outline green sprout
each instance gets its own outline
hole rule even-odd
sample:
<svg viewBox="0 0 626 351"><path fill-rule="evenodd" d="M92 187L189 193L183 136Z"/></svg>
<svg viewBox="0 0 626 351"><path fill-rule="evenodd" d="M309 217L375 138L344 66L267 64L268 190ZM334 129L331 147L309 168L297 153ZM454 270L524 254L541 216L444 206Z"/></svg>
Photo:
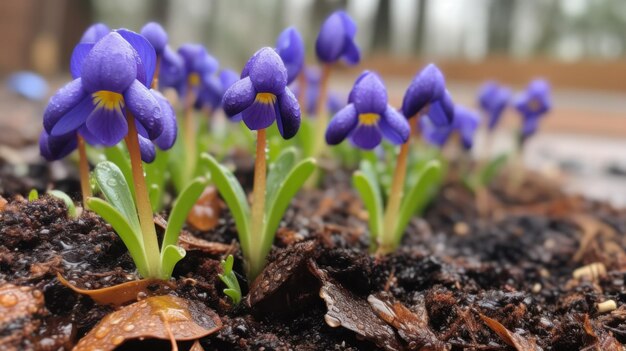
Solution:
<svg viewBox="0 0 626 351"><path fill-rule="evenodd" d="M385 206L378 175L371 162L367 160L363 160L360 165L360 169L353 174L353 183L361 198L369 214L370 246L372 252L377 250L376 244L379 244L379 252L386 253L393 251L399 245L406 228L414 214L421 213L435 192L442 177L441 164L437 159L417 164L416 169L416 176L412 186L407 186L406 197L403 190L395 193L400 206L393 210L389 205Z"/></svg>
<svg viewBox="0 0 626 351"><path fill-rule="evenodd" d="M29 193L28 196L28 201L31 202L39 199L39 194L37 190L33 188Z"/></svg>
<svg viewBox="0 0 626 351"><path fill-rule="evenodd" d="M59 199L64 202L67 208L69 217L74 218L78 217L78 213L75 205L71 198L65 193L59 190L48 190L47 194L58 199ZM30 198L30 194L29 194L29 200Z"/></svg>
<svg viewBox="0 0 626 351"><path fill-rule="evenodd" d="M202 155L201 160L208 168L211 174L212 180L231 211L235 220L239 238L244 256L244 265L248 277L251 281L264 269L266 257L270 250L280 222L291 200L316 168L316 161L312 158L307 158L297 163L297 154L294 148L290 147L283 150L274 162L270 164L264 195L264 209L259 223L254 219L244 191L232 172L220 164L211 156L207 154Z"/></svg>
<svg viewBox="0 0 626 351"><path fill-rule="evenodd" d="M232 301L234 305L239 304L242 296L240 286L236 276L233 270L234 257L230 254L225 260L221 260L220 264L221 264L223 270L223 274L217 274L221 281L225 284L227 288L222 291L226 294Z"/></svg>
<svg viewBox="0 0 626 351"><path fill-rule="evenodd" d="M177 245L179 235L188 213L201 194L208 182L207 178L198 178L194 180L183 190L174 203L170 215L161 246L159 247L151 216L150 223L143 223L139 214L128 183L119 167L110 161L102 161L94 168L94 177L106 200L92 197L87 200L90 210L94 211L111 224L126 246L137 267L139 274L145 278L169 279L175 266L185 255L185 251ZM149 225L152 230L146 234L146 229Z"/></svg>
<svg viewBox="0 0 626 351"><path fill-rule="evenodd" d="M467 176L464 180L464 184L474 193L478 191L478 189L485 188L493 181L496 176L498 176L507 162L508 156L507 154L502 154L497 157L491 160L477 169L470 175Z"/></svg>

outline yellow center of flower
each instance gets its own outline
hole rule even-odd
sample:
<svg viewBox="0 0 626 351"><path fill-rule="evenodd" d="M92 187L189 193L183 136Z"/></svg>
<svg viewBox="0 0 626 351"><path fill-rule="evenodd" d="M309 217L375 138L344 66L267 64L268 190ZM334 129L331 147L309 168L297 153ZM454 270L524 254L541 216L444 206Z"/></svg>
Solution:
<svg viewBox="0 0 626 351"><path fill-rule="evenodd" d="M193 73L188 76L188 84L193 87L198 86L200 83L200 78L199 74L195 73Z"/></svg>
<svg viewBox="0 0 626 351"><path fill-rule="evenodd" d="M359 114L359 120L360 124L365 125L374 125L378 122L380 118L380 114L370 113L362 113L364 114Z"/></svg>
<svg viewBox="0 0 626 351"><path fill-rule="evenodd" d="M270 93L257 93L255 101L264 104L274 104L276 101L276 97L274 94Z"/></svg>
<svg viewBox="0 0 626 351"><path fill-rule="evenodd" d="M113 110L118 109L120 110L124 108L124 99L122 95L114 92L101 90L96 92L92 94L93 102L96 108L104 108L108 110Z"/></svg>

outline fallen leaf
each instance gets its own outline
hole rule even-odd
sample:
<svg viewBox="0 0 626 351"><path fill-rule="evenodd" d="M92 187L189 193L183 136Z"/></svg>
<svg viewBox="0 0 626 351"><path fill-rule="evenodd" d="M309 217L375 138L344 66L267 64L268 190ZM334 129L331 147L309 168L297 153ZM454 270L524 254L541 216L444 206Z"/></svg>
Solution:
<svg viewBox="0 0 626 351"><path fill-rule="evenodd" d="M21 287L10 284L5 284L0 287L0 332L0 344L3 350L17 350L21 349L21 342L29 338L38 329L42 319L42 315L45 314L44 299L43 293L39 290L25 286Z"/></svg>
<svg viewBox="0 0 626 351"><path fill-rule="evenodd" d="M275 259L269 263L251 285L246 301L248 306L253 306L270 295L286 282L297 269L299 267L314 254L317 242L315 241L307 241L298 243L279 252Z"/></svg>
<svg viewBox="0 0 626 351"><path fill-rule="evenodd" d="M0 196L0 211L3 211L5 207L8 203L8 202L4 197Z"/></svg>
<svg viewBox="0 0 626 351"><path fill-rule="evenodd" d="M198 340L196 340L189 351L205 351Z"/></svg>
<svg viewBox="0 0 626 351"><path fill-rule="evenodd" d="M506 327L496 320L488 317L480 313L480 317L490 329L494 332L508 345L515 348L518 351L538 351L542 350L536 343L533 339L528 339L516 333L509 331Z"/></svg>
<svg viewBox="0 0 626 351"><path fill-rule="evenodd" d="M201 251L213 255L225 255L229 253L235 252L237 248L236 244L227 244L216 242L211 242L197 237L193 235L186 231L181 231L179 238L179 245L187 251Z"/></svg>
<svg viewBox="0 0 626 351"><path fill-rule="evenodd" d="M595 331L587 314L579 318L583 325L583 329L586 335L586 345L585 349L593 350L612 351L623 351L622 345L612 336L606 332L601 333L598 335Z"/></svg>
<svg viewBox="0 0 626 351"><path fill-rule="evenodd" d="M196 229L203 231L211 230L217 226L221 213L221 204L215 186L210 185L206 187L201 195L191 209L187 217L187 223Z"/></svg>
<svg viewBox="0 0 626 351"><path fill-rule="evenodd" d="M101 305L109 305L120 306L132 301L136 301L138 295L143 295L147 296L159 290L149 289L150 286L157 285L163 286L165 282L161 280L151 279L146 279L136 280L100 289L89 290L76 287L69 282L59 273L57 273L57 279L65 286L69 288L78 294L87 295L97 303Z"/></svg>
<svg viewBox="0 0 626 351"><path fill-rule="evenodd" d="M403 348L393 329L375 314L367 301L356 296L333 280L325 270L318 268L314 261L309 261L309 270L319 279L322 284L319 294L321 298L325 301L327 308L327 312L324 318L326 323L332 327L337 327L341 326L354 332L366 339L373 342L380 347L386 350L402 350Z"/></svg>
<svg viewBox="0 0 626 351"><path fill-rule="evenodd" d="M172 341L172 349L176 349L176 341L183 341L196 340L211 334L221 329L222 323L218 315L203 304L172 296L167 295L148 298L125 307L106 316L84 337L79 341L73 351L91 351L100 350L105 351L114 349L128 340L159 339Z"/></svg>
<svg viewBox="0 0 626 351"><path fill-rule="evenodd" d="M401 338L407 342L409 350L432 351L444 351L448 349L444 343L439 340L429 327L428 322L428 318L424 306L420 309L419 314L413 312L387 294L378 294L377 296L373 295L369 295L367 300L375 313L388 324L396 329Z"/></svg>

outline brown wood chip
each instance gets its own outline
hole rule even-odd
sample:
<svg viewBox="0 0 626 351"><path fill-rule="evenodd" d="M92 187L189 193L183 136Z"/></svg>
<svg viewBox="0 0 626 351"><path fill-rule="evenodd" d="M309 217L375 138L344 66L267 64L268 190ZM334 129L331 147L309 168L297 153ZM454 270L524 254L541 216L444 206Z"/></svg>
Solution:
<svg viewBox="0 0 626 351"><path fill-rule="evenodd" d="M369 295L367 300L375 313L388 324L395 328L402 339L406 341L410 350L431 351L444 351L448 349L444 343L437 338L428 325L428 317L423 305L416 314L387 294Z"/></svg>
<svg viewBox="0 0 626 351"><path fill-rule="evenodd" d="M100 350L105 351L114 349L128 340L158 339L171 340L173 347L177 341L196 340L218 331L223 325L218 315L203 304L172 296L154 296L134 303L108 315L97 324L86 336L81 339L73 351L91 351Z"/></svg>
<svg viewBox="0 0 626 351"><path fill-rule="evenodd" d="M217 226L221 213L221 201L218 196L215 186L207 186L192 208L187 217L187 223L196 229L203 231L211 230Z"/></svg>
<svg viewBox="0 0 626 351"><path fill-rule="evenodd" d="M528 339L516 333L509 331L506 327L496 320L488 317L480 313L480 318L484 321L487 326L493 331L508 345L515 348L518 351L538 351L542 350L536 343L534 339Z"/></svg>
<svg viewBox="0 0 626 351"><path fill-rule="evenodd" d="M403 350L402 344L392 328L376 315L366 300L357 297L349 291L337 283L329 276L327 272L319 268L313 261L309 261L309 270L321 281L322 285L319 293L320 297L325 301L327 308L327 312L325 316L325 320L328 325L332 327L337 327L341 326L354 332L361 336L365 339L373 342L380 347L386 350Z"/></svg>
<svg viewBox="0 0 626 351"><path fill-rule="evenodd" d="M317 243L316 241L304 241L288 248L284 250L277 255L276 259L269 263L261 273L255 280L250 287L249 293L246 299L248 306L253 306L270 295L286 282L301 265L314 254Z"/></svg>
<svg viewBox="0 0 626 351"><path fill-rule="evenodd" d="M179 245L187 251L193 251L195 250L204 252L213 255L225 255L229 253L235 252L237 248L236 244L233 245L216 242L212 242L196 237L188 232L186 231L181 231L179 238Z"/></svg>

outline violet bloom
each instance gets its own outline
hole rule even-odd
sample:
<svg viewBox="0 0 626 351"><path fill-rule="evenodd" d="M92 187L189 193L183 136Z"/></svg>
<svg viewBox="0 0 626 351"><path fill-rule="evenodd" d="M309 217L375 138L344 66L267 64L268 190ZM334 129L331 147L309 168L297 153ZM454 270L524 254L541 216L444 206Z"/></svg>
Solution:
<svg viewBox="0 0 626 351"><path fill-rule="evenodd" d="M95 23L86 29L81 38L79 43L89 43L93 44L95 43L111 32L110 28L106 25L102 23Z"/></svg>
<svg viewBox="0 0 626 351"><path fill-rule="evenodd" d="M343 58L348 64L353 65L358 64L360 60L360 52L354 40L357 28L355 23L346 12L341 10L334 12L326 19L322 25L316 41L316 53L319 60L327 64L333 63Z"/></svg>
<svg viewBox="0 0 626 351"><path fill-rule="evenodd" d="M304 65L305 57L305 51L303 39L298 31L292 27L286 29L278 36L276 44L276 50L282 60L287 70L287 83L288 85L295 80L300 73Z"/></svg>
<svg viewBox="0 0 626 351"><path fill-rule="evenodd" d="M341 143L344 139L349 138L353 144L362 149L371 150L380 144L383 136L392 143L397 145L405 143L408 139L410 132L409 124L403 116L389 105L386 88L378 75L372 72L364 71L357 79L349 96L348 105L335 114L330 122L326 131L326 140L328 144L333 145Z"/></svg>
<svg viewBox="0 0 626 351"><path fill-rule="evenodd" d="M156 57L154 50L147 40L136 33L122 29L108 34L95 44L80 43L75 50L71 62L71 70L75 79L60 89L51 99L44 113L44 122L45 134L41 149L43 157L58 158L62 153L63 147L69 138L75 138L77 132L91 145L112 146L120 142L128 133L127 112L134 114L143 161L152 162L155 152L153 142L159 140L157 146L166 149L172 146L175 138L175 118L170 105L158 92L149 90L147 86L154 72Z"/></svg>
<svg viewBox="0 0 626 351"><path fill-rule="evenodd" d="M183 79L176 88L180 97L186 97L188 93L194 93L197 98L203 76L211 75L218 70L219 64L217 60L207 52L203 45L187 43L181 46L178 50L179 55L182 57L184 64L184 70Z"/></svg>
<svg viewBox="0 0 626 351"><path fill-rule="evenodd" d="M316 113L316 109L320 93L320 88L321 74L319 69L310 67L306 67L304 71L306 82L304 99L305 109L308 115L312 116ZM345 97L333 91L329 91L327 98L327 111L332 115L333 115L346 105ZM292 88L294 95L299 96L301 87L297 85Z"/></svg>
<svg viewBox="0 0 626 351"><path fill-rule="evenodd" d="M287 86L287 71L279 55L272 48L266 47L256 52L245 65L241 75L241 79L234 84L225 92L222 103L224 111L231 117L241 113L241 118L248 128L252 130L259 130L269 127L276 120L279 131L283 138L288 139L296 134L300 125L300 108L296 98Z"/></svg>
<svg viewBox="0 0 626 351"><path fill-rule="evenodd" d="M168 42L168 36L166 32L162 26L158 23L154 22L149 22L142 27L140 34L145 37L148 41L152 45L158 56L161 56Z"/></svg>
<svg viewBox="0 0 626 351"><path fill-rule="evenodd" d="M445 113L443 114L433 114L432 122L437 126L443 126L448 125L452 122L454 111L452 100L445 87L445 78L437 66L433 64L429 64L415 76L407 89L403 99L402 108L402 112L407 119L411 118L421 112L424 113L427 107L434 103L439 102L441 107Z"/></svg>
<svg viewBox="0 0 626 351"><path fill-rule="evenodd" d="M221 107L222 99L226 90L239 80L239 75L235 72L228 69L224 69L217 75L209 75L202 78L201 84L196 102L196 108L199 109L204 106L210 108L211 110L215 110Z"/></svg>
<svg viewBox="0 0 626 351"><path fill-rule="evenodd" d="M432 104L428 115L425 115L420 118L420 129L425 140L430 143L439 147L443 147L453 133L458 133L463 147L466 151L472 148L476 132L480 124L480 115L474 111L465 107L458 105L454 106L454 113L453 122L447 126L437 126L432 121L438 119L437 115L433 118L434 114L445 114L440 102Z"/></svg>
<svg viewBox="0 0 626 351"><path fill-rule="evenodd" d="M487 82L481 87L478 99L480 107L488 115L488 127L491 131L496 127L505 109L509 102L511 96L511 92L508 88L501 86L495 82Z"/></svg>
<svg viewBox="0 0 626 351"><path fill-rule="evenodd" d="M522 128L522 138L525 139L535 133L537 129L539 121L551 108L550 87L547 81L542 79L536 79L531 82L526 89L517 99L515 105L516 108L520 113L523 119Z"/></svg>
<svg viewBox="0 0 626 351"><path fill-rule="evenodd" d="M166 44L162 54L159 75L159 82L161 87L170 87L176 89L184 83L185 79L185 62L182 56L177 51L173 50Z"/></svg>

